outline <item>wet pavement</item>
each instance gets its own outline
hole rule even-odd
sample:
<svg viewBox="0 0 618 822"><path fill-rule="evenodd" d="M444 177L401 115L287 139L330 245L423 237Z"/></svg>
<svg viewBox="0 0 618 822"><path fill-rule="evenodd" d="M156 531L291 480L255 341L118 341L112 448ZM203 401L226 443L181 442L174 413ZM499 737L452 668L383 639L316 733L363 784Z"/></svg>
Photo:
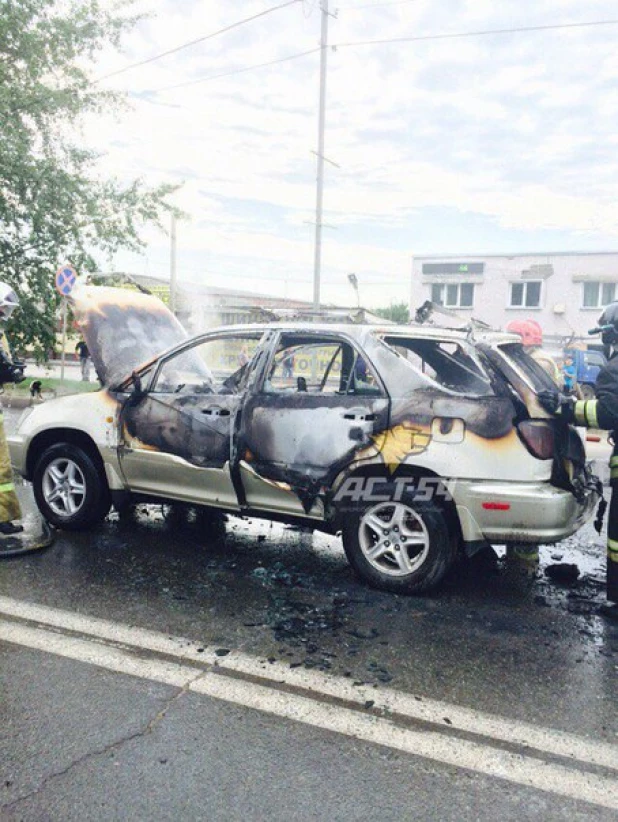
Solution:
<svg viewBox="0 0 618 822"><path fill-rule="evenodd" d="M438 591L423 597L398 596L369 589L354 576L336 538L263 521L201 515L192 508L139 505L123 518L114 513L94 532L57 535L55 545L40 554L4 562L0 569L0 594L190 638L223 654L237 648L268 660L282 660L295 667L331 672L380 689L382 685L612 741L618 738L615 686L618 669L618 626L597 613L604 598L603 541L589 525L578 536L542 550L540 571L533 577L511 567L504 556L486 554L456 567ZM574 582L550 579L544 570L558 563L576 564L581 574ZM29 487L21 490L28 506Z"/></svg>
<svg viewBox="0 0 618 822"><path fill-rule="evenodd" d="M591 524L561 544L541 547L539 571L531 575L511 566L500 547L456 566L437 592L417 598L374 591L359 581L348 566L339 539L306 530L258 520L211 515L185 506L138 505L121 517L115 512L96 530L82 533L57 532L55 544L46 551L0 563L0 595L187 638L222 657L237 649L270 663L283 663L291 669L317 671L345 678L355 687L392 688L422 699L428 697L614 744L618 741L618 717L615 695L618 678L618 625L598 613L604 598L604 536L597 535ZM19 487L27 517L36 518L30 486ZM443 811L443 818L485 818L470 799L470 816ZM39 665L32 652L23 653L35 670ZM529 818L521 808L510 818ZM70 688L79 688L79 674ZM583 811L580 818L598 818Z"/></svg>

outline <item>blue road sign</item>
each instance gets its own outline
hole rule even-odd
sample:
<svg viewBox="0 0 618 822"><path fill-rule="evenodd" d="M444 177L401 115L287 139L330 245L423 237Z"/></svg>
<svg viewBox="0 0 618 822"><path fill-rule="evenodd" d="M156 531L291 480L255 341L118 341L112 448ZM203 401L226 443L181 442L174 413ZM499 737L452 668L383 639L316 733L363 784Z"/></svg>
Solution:
<svg viewBox="0 0 618 822"><path fill-rule="evenodd" d="M58 291L61 295L65 297L69 295L75 283L77 276L75 271L71 266L67 265L68 266L63 266L58 269L55 276L55 284Z"/></svg>

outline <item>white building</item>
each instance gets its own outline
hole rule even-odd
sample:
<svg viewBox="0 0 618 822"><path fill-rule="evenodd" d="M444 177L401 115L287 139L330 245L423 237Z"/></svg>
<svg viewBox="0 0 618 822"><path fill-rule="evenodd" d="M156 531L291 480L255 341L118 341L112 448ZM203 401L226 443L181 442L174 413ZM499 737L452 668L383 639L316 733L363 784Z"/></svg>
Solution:
<svg viewBox="0 0 618 822"><path fill-rule="evenodd" d="M598 344L598 338L588 338L587 331L595 326L604 306L618 299L618 252L603 252L577 253L553 252L548 253L501 255L470 255L426 256L413 258L412 272L411 307L417 307L428 299L453 310L463 318L472 317L485 321L495 328L504 328L513 319L535 318L544 330L547 344L558 348L575 337Z"/></svg>

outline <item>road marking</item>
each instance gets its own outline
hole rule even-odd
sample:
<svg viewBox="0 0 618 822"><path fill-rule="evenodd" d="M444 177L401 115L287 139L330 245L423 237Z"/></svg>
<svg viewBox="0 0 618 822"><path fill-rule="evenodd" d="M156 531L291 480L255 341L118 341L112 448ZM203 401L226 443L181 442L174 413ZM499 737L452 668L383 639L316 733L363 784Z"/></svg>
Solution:
<svg viewBox="0 0 618 822"><path fill-rule="evenodd" d="M237 651L218 658L215 649L203 649L193 641L7 598L0 596L0 612L10 619L0 619L0 639L118 672L167 684L306 724L515 783L618 810L618 778L615 774L603 775L577 770L583 766L596 765L612 771L618 770L618 748L607 743L592 742L570 734L520 723L441 702L422 699L388 689L354 688L348 680L261 661ZM426 729L410 728L404 720L421 720L430 724ZM496 747L496 741L515 745L522 751L514 752ZM463 739L452 734L457 730L475 734L475 739ZM375 702L372 712L362 710L368 697ZM167 657L145 659L143 651ZM566 758L565 762L549 761L545 755ZM259 682L243 680L238 675L259 678ZM345 700L343 706L326 700ZM38 623L30 625L15 619ZM295 691L282 689L281 683Z"/></svg>
<svg viewBox="0 0 618 822"><path fill-rule="evenodd" d="M375 700L376 707L411 719L444 725L447 717L451 728L538 750L542 752L608 768L618 769L618 747L608 743L590 741L568 733L508 719L443 702L384 688L355 687L349 679L298 668L292 670L287 663L271 662L235 650L225 657L218 657L215 651L187 638L175 637L110 621L0 596L0 614L36 622L64 630L167 655L186 661L217 666L222 669L281 683L322 695L363 705L367 700Z"/></svg>

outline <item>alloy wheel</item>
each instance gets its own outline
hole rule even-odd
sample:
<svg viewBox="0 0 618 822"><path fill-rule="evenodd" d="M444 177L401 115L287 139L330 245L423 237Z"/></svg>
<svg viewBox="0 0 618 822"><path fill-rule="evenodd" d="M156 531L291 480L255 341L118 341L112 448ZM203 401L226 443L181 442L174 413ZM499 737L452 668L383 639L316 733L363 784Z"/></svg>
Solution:
<svg viewBox="0 0 618 822"><path fill-rule="evenodd" d="M69 458L56 458L46 467L42 480L42 491L46 503L55 514L61 517L70 517L75 515L84 504L86 489L86 484L84 476L78 464Z"/></svg>
<svg viewBox="0 0 618 822"><path fill-rule="evenodd" d="M359 522L358 535L360 547L367 561L378 571L396 577L407 576L421 567L427 557L430 545L429 534L421 516L411 507L401 502L383 502L368 509Z"/></svg>

